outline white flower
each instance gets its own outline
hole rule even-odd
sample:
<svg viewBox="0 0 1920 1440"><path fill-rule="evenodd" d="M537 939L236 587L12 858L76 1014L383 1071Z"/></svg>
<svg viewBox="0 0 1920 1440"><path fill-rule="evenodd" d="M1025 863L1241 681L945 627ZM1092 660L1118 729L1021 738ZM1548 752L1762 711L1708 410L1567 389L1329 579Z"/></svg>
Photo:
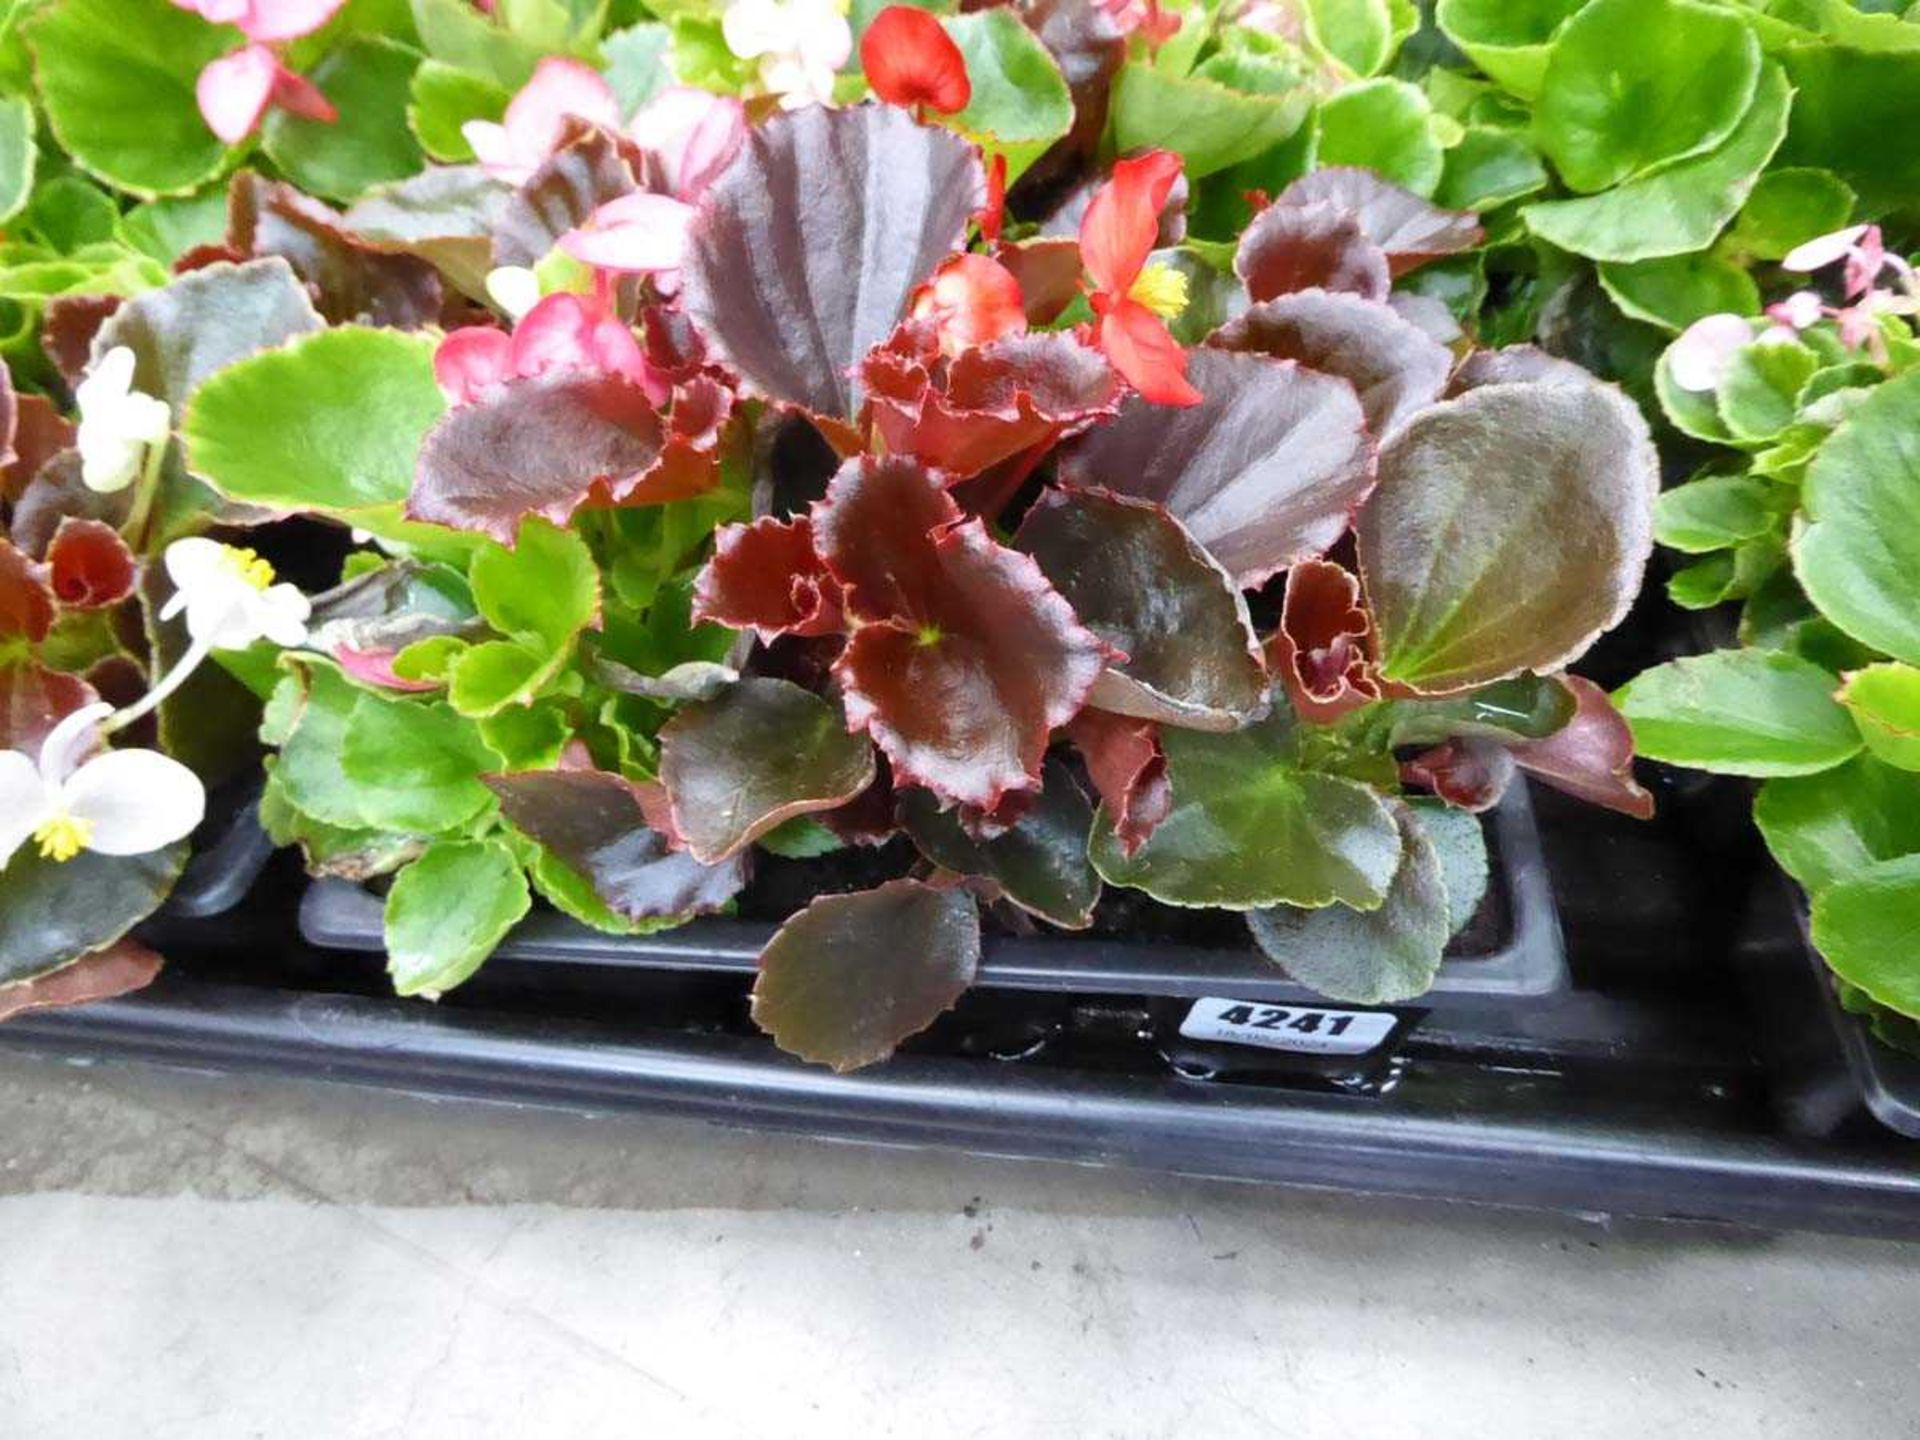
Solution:
<svg viewBox="0 0 1920 1440"><path fill-rule="evenodd" d="M1725 379L1736 354L1754 340L1753 326L1746 318L1730 313L1708 315L1694 322L1672 343L1667 356L1670 374L1674 384L1682 390L1697 393L1715 391Z"/></svg>
<svg viewBox="0 0 1920 1440"><path fill-rule="evenodd" d="M760 59L759 78L768 91L779 96L783 108L793 109L810 103L831 104L835 73L847 62L852 50L851 29L836 0L733 0L722 16L723 36L731 52L743 59Z"/></svg>
<svg viewBox="0 0 1920 1440"><path fill-rule="evenodd" d="M485 288L489 297L507 317L517 322L536 306L542 297L540 280L532 268L517 266L501 266L491 269L485 278Z"/></svg>
<svg viewBox="0 0 1920 1440"><path fill-rule="evenodd" d="M0 869L29 838L37 843L42 858L61 863L88 849L111 857L145 854L184 838L198 826L206 810L204 788L191 769L163 755L143 749L106 750L76 766L76 761L99 744L99 722L113 711L111 705L95 704L72 713L52 729L41 747L38 763L18 751L0 752Z"/></svg>
<svg viewBox="0 0 1920 1440"><path fill-rule="evenodd" d="M263 637L285 648L304 643L311 602L294 584L275 584L272 566L250 549L240 549L199 537L174 541L165 551L165 567L176 592L161 611L161 620L170 619L184 611L189 634L196 645L211 649L244 649Z"/></svg>
<svg viewBox="0 0 1920 1440"><path fill-rule="evenodd" d="M1811 239L1792 249L1780 262L1783 269L1799 272L1808 272L1820 269L1850 255L1865 235L1869 227L1863 223Z"/></svg>
<svg viewBox="0 0 1920 1440"><path fill-rule="evenodd" d="M80 414L76 441L82 460L82 480L89 489L104 493L118 492L132 483L146 461L148 447L165 444L170 431L170 408L165 402L131 388L136 359L131 349L121 346L108 351L76 388L75 395Z"/></svg>

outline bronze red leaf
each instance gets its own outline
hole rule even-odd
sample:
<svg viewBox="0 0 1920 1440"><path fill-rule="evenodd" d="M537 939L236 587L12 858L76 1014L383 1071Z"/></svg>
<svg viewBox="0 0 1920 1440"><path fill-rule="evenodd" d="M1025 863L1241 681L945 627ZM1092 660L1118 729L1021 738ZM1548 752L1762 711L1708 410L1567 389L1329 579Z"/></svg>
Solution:
<svg viewBox="0 0 1920 1440"><path fill-rule="evenodd" d="M1387 255L1368 238L1357 219L1328 203L1272 204L1258 214L1240 237L1233 268L1246 286L1249 296L1256 302L1311 288L1352 293L1377 302L1386 299L1391 283Z"/></svg>
<svg viewBox="0 0 1920 1440"><path fill-rule="evenodd" d="M134 555L117 530L99 520L69 517L62 519L47 549L46 561L51 589L62 605L80 609L96 609L117 604L132 593L138 569Z"/></svg>
<svg viewBox="0 0 1920 1440"><path fill-rule="evenodd" d="M843 629L841 588L816 552L811 519L803 515L787 522L767 516L748 524L727 525L716 533L714 554L695 580L693 618L755 631L763 641L785 635L820 636Z"/></svg>
<svg viewBox="0 0 1920 1440"><path fill-rule="evenodd" d="M1131 857L1172 810L1173 797L1157 723L1087 707L1068 724L1067 733L1084 760L1089 778L1114 826L1121 853Z"/></svg>
<svg viewBox="0 0 1920 1440"><path fill-rule="evenodd" d="M1326 724L1381 696L1381 685L1372 670L1371 648L1372 621L1365 607L1358 578L1338 564L1324 560L1308 560L1292 568L1287 575L1280 625L1268 645L1268 664L1283 686L1296 713L1313 723Z"/></svg>
<svg viewBox="0 0 1920 1440"><path fill-rule="evenodd" d="M1368 239L1386 254L1393 277L1398 277L1430 261L1473 248L1485 238L1475 213L1445 209L1361 167L1331 167L1311 172L1291 183L1277 198L1276 205L1329 204L1355 219Z"/></svg>

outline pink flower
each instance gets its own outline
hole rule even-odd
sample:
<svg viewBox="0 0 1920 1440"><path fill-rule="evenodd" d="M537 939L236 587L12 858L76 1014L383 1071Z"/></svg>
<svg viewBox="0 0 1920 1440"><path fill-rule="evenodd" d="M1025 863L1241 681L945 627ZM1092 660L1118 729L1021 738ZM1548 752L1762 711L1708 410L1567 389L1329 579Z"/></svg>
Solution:
<svg viewBox="0 0 1920 1440"><path fill-rule="evenodd" d="M695 88L678 86L666 88L637 113L628 128L628 136L657 159L666 185L674 196L689 203L696 202L738 153L749 132L744 107L738 99Z"/></svg>
<svg viewBox="0 0 1920 1440"><path fill-rule="evenodd" d="M210 23L235 25L253 42L274 42L294 39L320 29L341 7L345 0L171 0L176 7L194 12Z"/></svg>
<svg viewBox="0 0 1920 1440"><path fill-rule="evenodd" d="M580 61L550 56L540 61L527 83L508 104L502 122L467 121L461 130L484 169L496 178L515 184L523 182L560 144L572 119L612 128L620 123L619 103L600 74Z"/></svg>
<svg viewBox="0 0 1920 1440"><path fill-rule="evenodd" d="M1669 370L1674 383L1682 390L1699 393L1717 390L1725 378L1736 354L1755 339L1751 323L1743 317L1728 312L1706 316L1694 322L1674 341L1668 352Z"/></svg>
<svg viewBox="0 0 1920 1440"><path fill-rule="evenodd" d="M269 106L277 106L307 119L331 123L337 120L338 112L312 82L287 68L275 51L265 44L255 42L205 65L196 82L196 97L201 113L212 132L227 145L237 144L251 134Z"/></svg>
<svg viewBox="0 0 1920 1440"><path fill-rule="evenodd" d="M520 322L511 335L490 327L464 327L447 334L434 355L435 380L455 404L469 403L493 385L564 369L583 369L624 376L645 390L651 403L663 405L671 389L650 367L633 332L599 296L562 292L546 296Z"/></svg>
<svg viewBox="0 0 1920 1440"><path fill-rule="evenodd" d="M1800 272L1808 272L1822 268L1848 256L1870 227L1864 224L1849 227L1814 238L1792 249L1780 262L1784 269Z"/></svg>
<svg viewBox="0 0 1920 1440"><path fill-rule="evenodd" d="M1778 327L1794 333L1808 329L1826 313L1819 295L1813 291L1801 290L1782 300L1766 307L1765 313Z"/></svg>
<svg viewBox="0 0 1920 1440"><path fill-rule="evenodd" d="M639 192L603 204L584 224L562 237L560 247L574 258L607 271L661 275L668 290L683 258L687 231L694 214L693 205L732 160L747 137L745 109L736 99L678 86L662 92L635 117L628 134L650 154L671 194Z"/></svg>

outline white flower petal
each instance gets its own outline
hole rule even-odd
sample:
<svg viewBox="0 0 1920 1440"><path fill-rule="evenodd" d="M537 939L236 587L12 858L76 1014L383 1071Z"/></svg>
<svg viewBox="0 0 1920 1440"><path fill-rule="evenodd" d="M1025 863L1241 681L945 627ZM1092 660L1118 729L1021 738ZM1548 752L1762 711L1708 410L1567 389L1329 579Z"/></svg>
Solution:
<svg viewBox="0 0 1920 1440"><path fill-rule="evenodd" d="M211 580L228 578L231 565L225 554L226 548L218 542L201 537L190 537L173 541L165 551L164 562L168 576L178 591L189 592Z"/></svg>
<svg viewBox="0 0 1920 1440"><path fill-rule="evenodd" d="M790 50L798 39L790 8L781 0L733 0L722 16L722 36L731 52L744 59Z"/></svg>
<svg viewBox="0 0 1920 1440"><path fill-rule="evenodd" d="M100 723L113 713L113 706L104 702L96 702L75 710L56 723L43 740L38 761L38 772L47 785L58 786L73 769L100 742L96 732Z"/></svg>
<svg viewBox="0 0 1920 1440"><path fill-rule="evenodd" d="M520 266L500 266L488 272L485 281L485 288L490 299L510 318L517 322L542 299L539 278L532 269Z"/></svg>
<svg viewBox="0 0 1920 1440"><path fill-rule="evenodd" d="M64 786L64 802L69 814L92 825L85 847L101 854L119 856L146 854L186 837L198 826L205 813L205 789L196 775L184 765L154 751L131 749L110 752L84 764Z"/></svg>
<svg viewBox="0 0 1920 1440"><path fill-rule="evenodd" d="M93 365L75 391L76 404L83 410L108 407L130 391L136 362L134 352L127 346L118 346L108 351L97 364Z"/></svg>
<svg viewBox="0 0 1920 1440"><path fill-rule="evenodd" d="M109 494L125 490L140 472L144 460L143 445L83 419L77 431L76 444L81 456L83 485L96 493Z"/></svg>
<svg viewBox="0 0 1920 1440"><path fill-rule="evenodd" d="M311 613L311 600L296 586L282 582L260 593L254 605L252 619L261 636L284 648L298 647L307 640L306 622Z"/></svg>
<svg viewBox="0 0 1920 1440"><path fill-rule="evenodd" d="M1866 232L1868 225L1860 224L1814 238L1791 250L1780 262L1782 268L1792 271L1805 272L1822 268L1845 257Z"/></svg>
<svg viewBox="0 0 1920 1440"><path fill-rule="evenodd" d="M1668 352L1669 370L1674 383L1683 390L1697 393L1717 390L1724 379L1735 355L1755 338L1750 322L1738 315L1723 313L1708 316L1694 322L1674 341Z"/></svg>
<svg viewBox="0 0 1920 1440"><path fill-rule="evenodd" d="M11 857L42 823L47 814L46 793L38 768L25 754L9 750L0 753L0 869L4 869Z"/></svg>

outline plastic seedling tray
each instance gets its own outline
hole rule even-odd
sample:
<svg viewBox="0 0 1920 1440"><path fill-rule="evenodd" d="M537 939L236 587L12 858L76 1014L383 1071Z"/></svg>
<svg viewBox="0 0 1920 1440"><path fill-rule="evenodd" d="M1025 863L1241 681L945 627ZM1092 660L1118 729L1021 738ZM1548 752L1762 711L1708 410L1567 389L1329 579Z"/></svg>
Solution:
<svg viewBox="0 0 1920 1440"><path fill-rule="evenodd" d="M1256 948L1235 918L1228 916L1221 941L1145 940L1116 935L1092 939L1054 931L1035 936L990 935L977 984L989 989L1179 997L1222 996L1278 1004L1322 1004ZM1443 961L1434 995L1525 998L1552 994L1566 988L1567 962L1539 836L1525 786L1515 786L1488 823L1491 867L1488 897ZM495 960L586 967L751 974L775 924L751 920L707 919L648 937L612 938L552 911L531 916L495 951ZM351 881L327 880L314 883L301 905L301 932L317 947L373 953L384 950L381 898Z"/></svg>
<svg viewBox="0 0 1920 1440"><path fill-rule="evenodd" d="M274 845L260 825L257 809L262 780L257 775L218 789L210 800L208 815L193 838L194 852L160 915L161 921L206 919L229 912L244 899L274 852Z"/></svg>

